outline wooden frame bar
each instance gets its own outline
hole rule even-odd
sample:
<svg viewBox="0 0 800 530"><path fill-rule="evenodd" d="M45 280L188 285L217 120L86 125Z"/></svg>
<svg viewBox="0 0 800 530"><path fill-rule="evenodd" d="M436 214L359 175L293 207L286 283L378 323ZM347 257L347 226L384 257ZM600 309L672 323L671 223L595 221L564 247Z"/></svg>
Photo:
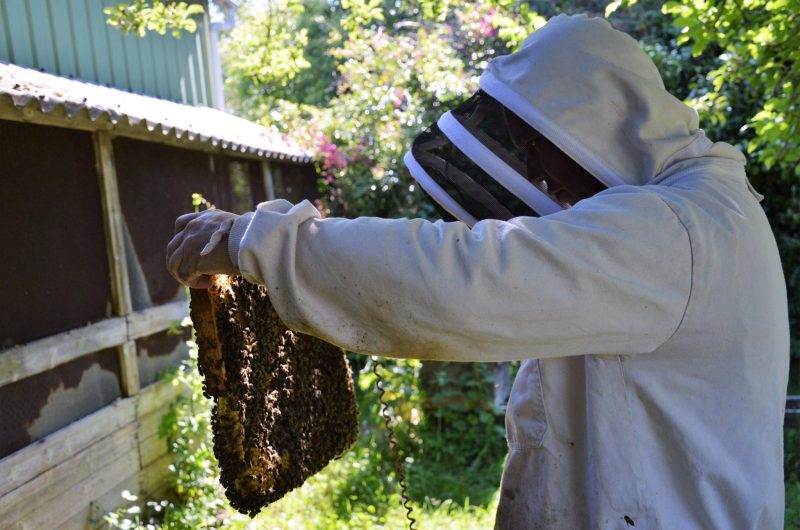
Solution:
<svg viewBox="0 0 800 530"><path fill-rule="evenodd" d="M106 115L92 121L84 108L73 117L68 116L61 106L47 113L42 112L31 103L22 109L15 107L10 98L0 94L0 119L33 124L60 127L91 132L102 131L109 133L113 137L124 137L159 144L196 150L214 154L220 154L261 161L266 158L278 160L284 163L304 165L313 163L313 161L295 160L289 155L271 155L265 151L260 154L246 150L230 148L228 143L219 142L215 145L209 141L202 140L198 135L191 140L186 132L179 138L170 132L164 133L160 127L152 131L147 129L145 122L132 126L125 118L114 124Z"/></svg>
<svg viewBox="0 0 800 530"><path fill-rule="evenodd" d="M132 313L123 317L116 317L35 341L0 351L0 387L51 369L89 353L117 346L127 348L120 361L131 362L136 360L135 344L131 341L168 329L177 322L188 316L188 304L184 300Z"/></svg>
<svg viewBox="0 0 800 530"><path fill-rule="evenodd" d="M127 340L127 327L126 318L117 317L55 335L23 345L13 347L0 353L0 387L33 375L44 372L86 354L119 345Z"/></svg>
<svg viewBox="0 0 800 530"><path fill-rule="evenodd" d="M98 131L93 134L96 162L102 200L104 225L106 235L107 251L110 274L113 310L115 315L124 316L132 313L132 305L124 239L124 218L120 202L111 136L106 132ZM140 388L135 342L127 341L117 347L120 362L122 394L126 396L136 395Z"/></svg>
<svg viewBox="0 0 800 530"><path fill-rule="evenodd" d="M166 330L176 322L180 322L189 315L189 310L188 301L178 301L154 307L132 313L126 317L128 328L128 339L133 340L160 332Z"/></svg>
<svg viewBox="0 0 800 530"><path fill-rule="evenodd" d="M275 191L273 175L271 170L271 166L270 161L262 160L260 164L261 171L267 197L267 200L275 200Z"/></svg>
<svg viewBox="0 0 800 530"><path fill-rule="evenodd" d="M0 460L0 527L25 529L61 528L74 518L76 527L84 528L89 504L102 497L119 495L120 484L132 485L131 489L155 489L172 459L164 440L158 437L157 427L168 406L180 393L182 388L163 382L149 386L133 397L121 399L19 451Z"/></svg>

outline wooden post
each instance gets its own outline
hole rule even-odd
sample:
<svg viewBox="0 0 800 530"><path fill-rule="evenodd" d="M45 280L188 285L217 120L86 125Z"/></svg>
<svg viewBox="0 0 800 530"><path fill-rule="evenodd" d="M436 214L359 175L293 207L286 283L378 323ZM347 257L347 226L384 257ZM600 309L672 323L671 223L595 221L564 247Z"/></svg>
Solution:
<svg viewBox="0 0 800 530"><path fill-rule="evenodd" d="M269 161L265 160L261 160L260 164L261 168L262 176L264 180L265 189L267 197L267 200L275 200L275 193L273 177L271 170L271 165Z"/></svg>
<svg viewBox="0 0 800 530"><path fill-rule="evenodd" d="M112 139L108 132L98 131L94 133L95 153L103 206L104 226L105 230L112 291L112 302L115 315L126 316L132 312L132 306L125 250L123 225L124 221L119 195L113 152ZM120 362L122 381L122 392L124 396L131 396L138 393L140 386L135 341L129 340L117 347Z"/></svg>

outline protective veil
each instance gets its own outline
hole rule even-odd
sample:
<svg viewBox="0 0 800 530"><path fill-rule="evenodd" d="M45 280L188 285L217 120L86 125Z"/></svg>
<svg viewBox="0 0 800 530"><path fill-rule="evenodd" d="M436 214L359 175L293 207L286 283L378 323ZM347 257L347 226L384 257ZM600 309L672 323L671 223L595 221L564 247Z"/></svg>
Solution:
<svg viewBox="0 0 800 530"><path fill-rule="evenodd" d="M611 186L625 183L615 180L604 183L585 172L566 185L546 173L536 148L538 133L518 115L481 89L463 104L441 116L439 120L420 134L404 157L404 161L413 176L445 217L451 216L472 226L479 220L488 219L506 220L523 215L547 215L567 208L579 200L587 198Z"/></svg>
<svg viewBox="0 0 800 530"><path fill-rule="evenodd" d="M743 156L732 146L706 139L695 112L666 92L656 68L633 39L612 29L605 20L559 16L528 38L518 53L494 59L481 79L481 89L570 156L608 189L551 214L515 217L523 207L542 213L513 190L520 203L496 201L513 216L467 224L398 219L322 219L310 203L269 202L234 223L228 248L247 280L266 284L276 309L288 326L356 351L393 356L466 361L524 360L514 384L506 418L510 451L502 481L496 527L511 529L674 529L780 529L784 511L782 427L788 369L788 324L785 285L774 239L764 214L746 179ZM480 175L466 166L457 168L474 181Z"/></svg>

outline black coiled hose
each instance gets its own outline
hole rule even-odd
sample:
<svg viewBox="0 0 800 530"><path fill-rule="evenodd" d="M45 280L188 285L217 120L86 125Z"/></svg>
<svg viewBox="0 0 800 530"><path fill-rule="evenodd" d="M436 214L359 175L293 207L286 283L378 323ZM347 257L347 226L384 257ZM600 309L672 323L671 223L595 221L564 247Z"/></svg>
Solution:
<svg viewBox="0 0 800 530"><path fill-rule="evenodd" d="M408 493L408 487L406 483L406 477L403 464L398 448L398 444L395 432L391 422L391 418L388 412L388 405L384 400L384 395L386 391L382 384L383 379L378 370L379 363L377 357L373 357L372 371L376 378L376 387L378 391L378 397L380 404L380 414L383 419L388 436L390 448L392 452L397 476L401 490L402 504L406 511L406 517L409 522L408 526L410 530L416 530L415 526L417 521L412 515L411 499Z"/></svg>

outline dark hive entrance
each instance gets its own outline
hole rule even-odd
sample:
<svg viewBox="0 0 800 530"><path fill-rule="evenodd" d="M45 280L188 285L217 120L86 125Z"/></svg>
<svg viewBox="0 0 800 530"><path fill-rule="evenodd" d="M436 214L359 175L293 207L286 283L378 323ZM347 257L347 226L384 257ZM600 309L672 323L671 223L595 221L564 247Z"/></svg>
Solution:
<svg viewBox="0 0 800 530"><path fill-rule="evenodd" d="M210 290L191 290L191 315L197 334L200 371L204 379L204 394L214 400L212 423L215 454L221 467L221 482L233 507L252 516L302 483L348 449L356 440L358 433L357 411L351 371L342 350L321 340L288 330L274 311L264 287L250 284L240 278L218 276Z"/></svg>

